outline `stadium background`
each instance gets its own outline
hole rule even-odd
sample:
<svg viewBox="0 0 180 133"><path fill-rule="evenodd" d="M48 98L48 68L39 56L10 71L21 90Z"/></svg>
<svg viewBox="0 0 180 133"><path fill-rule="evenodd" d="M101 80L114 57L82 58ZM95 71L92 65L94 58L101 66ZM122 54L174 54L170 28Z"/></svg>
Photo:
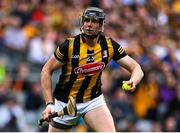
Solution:
<svg viewBox="0 0 180 133"><path fill-rule="evenodd" d="M128 73L113 62L111 62L105 72L111 79L107 80L104 91L109 107L114 118L117 131L180 131L180 0L1 0L0 3L0 131L16 132L21 131L46 131L47 125L40 129L38 128L37 121L41 116L41 112L44 108L44 102L42 97L42 93L39 80L40 72L42 66L52 53L59 43L63 41L66 37L79 33L79 19L84 9L89 6L94 6L102 8L106 14L105 29L104 33L120 43L126 50L128 54L138 61L141 65L145 74L143 81L138 85L137 90L131 94L124 93L120 88L120 84L110 81L121 81L128 78ZM72 129L72 131L92 131L84 123L81 118L78 126ZM53 83L57 82L58 72L53 75ZM112 84L110 91L107 84Z"/></svg>

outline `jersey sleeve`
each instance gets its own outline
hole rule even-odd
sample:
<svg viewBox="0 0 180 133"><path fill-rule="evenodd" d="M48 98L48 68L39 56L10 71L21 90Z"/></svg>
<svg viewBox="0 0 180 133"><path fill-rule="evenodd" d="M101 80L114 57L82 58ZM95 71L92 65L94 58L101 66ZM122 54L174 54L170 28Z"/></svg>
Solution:
<svg viewBox="0 0 180 133"><path fill-rule="evenodd" d="M54 53L54 55L58 61L59 60L61 62L67 62L68 58L68 54L69 40L65 40L64 42L59 45L56 49Z"/></svg>
<svg viewBox="0 0 180 133"><path fill-rule="evenodd" d="M111 40L113 46L114 52L113 60L117 61L118 60L126 56L127 55L125 51L122 47L122 46L112 39Z"/></svg>

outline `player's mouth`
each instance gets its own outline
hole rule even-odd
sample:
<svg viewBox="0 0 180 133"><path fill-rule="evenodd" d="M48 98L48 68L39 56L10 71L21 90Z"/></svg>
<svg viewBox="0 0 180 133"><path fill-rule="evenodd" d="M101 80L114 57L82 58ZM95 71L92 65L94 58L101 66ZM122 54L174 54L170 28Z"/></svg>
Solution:
<svg viewBox="0 0 180 133"><path fill-rule="evenodd" d="M94 33L94 31L90 29L87 29L86 32L90 34Z"/></svg>

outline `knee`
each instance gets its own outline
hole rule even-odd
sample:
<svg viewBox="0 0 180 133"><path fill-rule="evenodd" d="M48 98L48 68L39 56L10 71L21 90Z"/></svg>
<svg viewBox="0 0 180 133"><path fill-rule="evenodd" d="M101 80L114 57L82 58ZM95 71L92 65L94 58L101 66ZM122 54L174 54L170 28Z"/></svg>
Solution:
<svg viewBox="0 0 180 133"><path fill-rule="evenodd" d="M116 132L114 125L111 126L107 127L106 127L104 132Z"/></svg>
<svg viewBox="0 0 180 133"><path fill-rule="evenodd" d="M98 127L100 128L96 128L96 130L94 131L101 132L116 132L115 128L113 124L109 124L107 125L102 125Z"/></svg>

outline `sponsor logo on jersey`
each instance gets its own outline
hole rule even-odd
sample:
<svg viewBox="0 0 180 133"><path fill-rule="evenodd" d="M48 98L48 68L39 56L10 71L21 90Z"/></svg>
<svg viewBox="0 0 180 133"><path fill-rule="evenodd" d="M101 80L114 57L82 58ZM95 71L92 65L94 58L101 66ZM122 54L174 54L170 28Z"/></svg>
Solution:
<svg viewBox="0 0 180 133"><path fill-rule="evenodd" d="M79 55L72 55L72 59L79 59Z"/></svg>
<svg viewBox="0 0 180 133"><path fill-rule="evenodd" d="M92 63L91 63L78 67L74 69L75 74L86 75L87 76L91 76L98 72L102 71L105 67L105 63L103 62L94 62Z"/></svg>

